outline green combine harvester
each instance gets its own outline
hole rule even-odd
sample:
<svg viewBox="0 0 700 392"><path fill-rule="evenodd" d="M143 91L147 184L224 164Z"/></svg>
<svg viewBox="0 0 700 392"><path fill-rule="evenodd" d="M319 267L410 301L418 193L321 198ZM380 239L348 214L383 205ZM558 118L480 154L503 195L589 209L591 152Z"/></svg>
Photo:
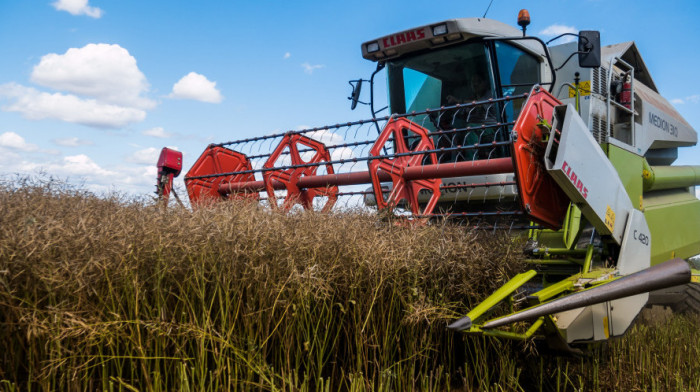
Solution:
<svg viewBox="0 0 700 392"><path fill-rule="evenodd" d="M624 334L644 307L653 304L670 306L679 311L700 311L699 272L686 261L700 252L700 203L694 189L700 182L700 166L673 166L680 147L695 146L698 134L659 93L634 41L601 47L598 31L580 31L575 41L553 46L525 33L530 17L524 9L517 18L522 30L493 20L480 18L452 19L391 34L362 44L363 57L378 64L370 80L352 80L352 109L361 103L361 86L369 81L371 119L209 145L184 178L193 207L215 200L248 198L276 210L311 209L328 210L360 205L386 211L410 226L449 219L476 229L507 230L518 237L526 233L529 270L516 276L463 317L448 326L456 331L512 339L543 339L551 348L567 350ZM166 202L182 166L182 154L165 147L159 160L158 193ZM374 81L378 72L386 72L389 116L377 116L383 109L375 110Z"/></svg>

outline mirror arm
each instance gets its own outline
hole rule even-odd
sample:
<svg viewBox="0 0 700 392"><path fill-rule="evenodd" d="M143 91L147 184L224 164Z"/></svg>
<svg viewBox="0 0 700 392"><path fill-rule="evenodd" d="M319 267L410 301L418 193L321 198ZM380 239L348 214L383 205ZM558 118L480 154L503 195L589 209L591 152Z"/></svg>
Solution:
<svg viewBox="0 0 700 392"><path fill-rule="evenodd" d="M588 38L580 35L581 34L569 33L564 33L562 34L557 36L551 39L546 42L547 45L552 42L562 37L567 36L573 36L579 38L577 39L582 39L582 38L586 40L586 45L590 44L590 42Z"/></svg>
<svg viewBox="0 0 700 392"><path fill-rule="evenodd" d="M585 54L590 53L590 49L589 51L585 52L580 51L572 52L569 56L559 67L554 70L557 71L558 71L563 68L574 55L579 54Z"/></svg>
<svg viewBox="0 0 700 392"><path fill-rule="evenodd" d="M370 107L372 114L372 118L375 119L377 111L375 111L374 106L374 79L377 73L381 71L385 67L385 63L378 61L376 70L371 74L370 81ZM381 129L380 129L377 121L374 121L375 126L379 134L381 134Z"/></svg>

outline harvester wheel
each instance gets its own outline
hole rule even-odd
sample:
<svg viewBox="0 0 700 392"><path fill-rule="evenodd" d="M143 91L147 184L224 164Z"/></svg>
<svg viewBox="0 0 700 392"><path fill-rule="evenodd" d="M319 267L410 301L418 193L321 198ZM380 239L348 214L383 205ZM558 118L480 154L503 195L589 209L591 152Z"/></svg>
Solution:
<svg viewBox="0 0 700 392"><path fill-rule="evenodd" d="M685 285L676 286L650 293L650 297L647 306L657 305L666 306L671 308L674 313L696 313L700 314L700 283L689 283Z"/></svg>
<svg viewBox="0 0 700 392"><path fill-rule="evenodd" d="M681 286L683 289L682 295L679 302L673 305L673 311L679 313L700 313L700 284L696 283L689 283L684 286Z"/></svg>

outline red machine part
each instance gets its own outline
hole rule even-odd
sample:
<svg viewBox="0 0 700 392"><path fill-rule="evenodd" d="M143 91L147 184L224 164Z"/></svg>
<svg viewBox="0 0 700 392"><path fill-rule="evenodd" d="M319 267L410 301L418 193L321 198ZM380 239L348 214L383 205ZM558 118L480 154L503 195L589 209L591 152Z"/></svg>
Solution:
<svg viewBox="0 0 700 392"><path fill-rule="evenodd" d="M523 209L530 216L532 220L552 229L557 229L561 228L570 200L547 172L543 164L549 129L552 123L554 107L562 104L559 100L543 89L539 88L534 91L523 107L513 129L514 134L513 157L517 184Z"/></svg>
<svg viewBox="0 0 700 392"><path fill-rule="evenodd" d="M165 147L161 151L157 164L158 171L157 178L157 193L160 199L167 203L172 190L173 178L180 174L182 167L182 152Z"/></svg>
<svg viewBox="0 0 700 392"><path fill-rule="evenodd" d="M430 153L400 156L393 158L380 158L368 160L369 171L378 209L394 208L401 200L405 200L414 215L426 215L431 214L440 196L441 178L435 178L410 180L406 178L405 173L408 168L426 165L437 165L437 158L435 152ZM389 121L369 152L370 157L379 157L391 137L392 139L394 154L398 155L406 153L435 150L434 144L426 129L404 118L396 118ZM382 177L386 178L386 174L391 178L392 189L386 200L381 185ZM418 202L419 192L424 189L432 193L429 201L421 208ZM408 143L409 139L414 140L409 147Z"/></svg>
<svg viewBox="0 0 700 392"><path fill-rule="evenodd" d="M259 192L235 192L223 196L219 191L220 184L251 181L255 180L250 161L244 154L222 147L210 145L200 156L188 172L185 181L189 197L192 205L196 205L208 201L221 199L222 197L259 199ZM233 172L244 172L236 174L201 178L196 177L215 175Z"/></svg>
<svg viewBox="0 0 700 392"><path fill-rule="evenodd" d="M329 163L318 165L322 162L331 162L330 154L323 143L297 133L288 133L282 139L280 143L262 167L266 169L273 169L282 155L287 152L292 167L285 167L274 170L263 171L264 186L271 206L278 207L278 203L275 189L281 189L277 183L281 183L287 194L281 206L283 210L288 211L296 204L300 204L306 209L313 209L313 200L317 197L327 197L327 201L322 208L324 212L330 210L337 200L339 191L337 185L332 185L313 188L299 188L298 183L301 178L315 176L320 166L325 168L327 174L334 174L333 166ZM299 151L299 145L312 149L314 151L305 151L304 154L313 155L307 160L303 159Z"/></svg>
<svg viewBox="0 0 700 392"><path fill-rule="evenodd" d="M622 85L622 90L619 95L619 102L624 106L629 109L631 109L631 102L632 98L631 91L631 82L627 81L625 81Z"/></svg>

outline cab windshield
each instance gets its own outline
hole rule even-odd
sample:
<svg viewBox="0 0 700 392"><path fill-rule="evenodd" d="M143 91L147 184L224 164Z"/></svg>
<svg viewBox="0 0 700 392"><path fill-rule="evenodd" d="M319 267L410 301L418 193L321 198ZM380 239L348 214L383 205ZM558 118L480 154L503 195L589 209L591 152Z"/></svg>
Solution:
<svg viewBox="0 0 700 392"><path fill-rule="evenodd" d="M417 54L387 62L389 99L389 106L392 113L409 113L473 102L485 102L460 109L451 109L420 115L411 116L411 120L433 132L435 147L470 146L474 147L438 157L443 162L448 162L506 156L510 151L502 144L498 147L493 143L507 140L509 133L508 126L499 126L514 120L518 115L524 98L511 99L507 102L487 102L492 98L517 95L528 92L540 80L538 60L532 55L506 42L493 42L475 41ZM498 65L492 64L492 53L495 58Z"/></svg>
<svg viewBox="0 0 700 392"><path fill-rule="evenodd" d="M488 49L484 43L478 42L450 47L388 62L389 105L392 113L404 113L486 99L493 98L494 85L488 53Z"/></svg>

